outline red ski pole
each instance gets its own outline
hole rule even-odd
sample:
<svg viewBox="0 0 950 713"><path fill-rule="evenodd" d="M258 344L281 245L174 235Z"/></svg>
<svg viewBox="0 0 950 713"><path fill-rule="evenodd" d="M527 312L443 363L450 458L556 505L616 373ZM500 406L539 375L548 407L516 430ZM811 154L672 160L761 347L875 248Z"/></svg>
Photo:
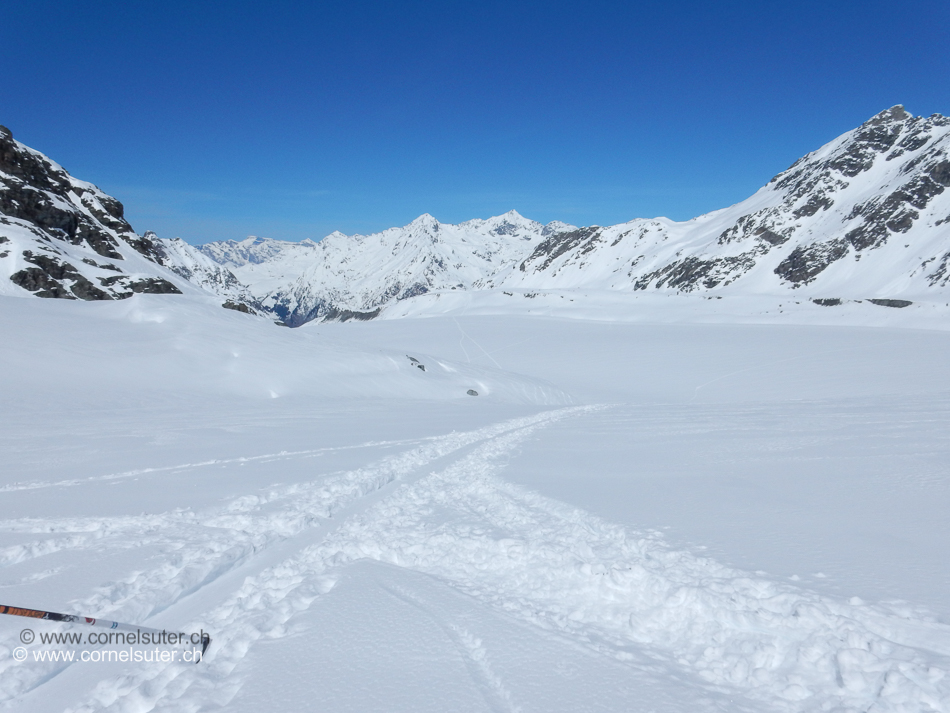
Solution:
<svg viewBox="0 0 950 713"><path fill-rule="evenodd" d="M92 626L124 631L149 634L153 643L160 643L155 639L160 639L163 643L169 641L169 632L162 630L108 620L39 610L0 605L0 614L4 614L44 620ZM198 663L204 655L210 645L211 639L209 634L202 632L200 638L202 656L195 662ZM179 635L173 633L172 636L176 641L180 641Z"/></svg>

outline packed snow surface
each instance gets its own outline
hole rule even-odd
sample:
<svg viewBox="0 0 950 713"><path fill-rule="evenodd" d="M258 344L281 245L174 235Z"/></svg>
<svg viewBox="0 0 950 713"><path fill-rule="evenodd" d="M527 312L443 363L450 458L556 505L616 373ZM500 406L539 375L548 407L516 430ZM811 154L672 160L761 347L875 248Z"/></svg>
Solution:
<svg viewBox="0 0 950 713"><path fill-rule="evenodd" d="M950 377L944 316L856 304L836 312L806 303L791 316L764 308L755 323L729 322L726 309L697 314L692 303L668 303L653 322L623 303L589 300L587 314L566 294L518 300L544 311L513 310L506 294L395 319L282 328L200 297L139 295L116 303L0 298L1 449L0 602L179 631L209 631L214 639L202 663L36 661L42 651L90 651L89 645L43 644L39 635L86 628L0 616L0 696L7 711L676 711L950 711L950 615L947 546L950 541ZM25 646L20 633L28 627L37 639Z"/></svg>

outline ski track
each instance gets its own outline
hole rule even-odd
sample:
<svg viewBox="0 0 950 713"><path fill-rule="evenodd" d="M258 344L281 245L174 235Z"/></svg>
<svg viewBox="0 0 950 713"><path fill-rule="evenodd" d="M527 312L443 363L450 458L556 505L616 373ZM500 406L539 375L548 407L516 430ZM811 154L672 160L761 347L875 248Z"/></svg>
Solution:
<svg viewBox="0 0 950 713"><path fill-rule="evenodd" d="M547 412L462 434L450 434L370 466L311 483L272 489L268 493L236 499L223 508L199 515L174 512L169 518L191 517L195 527L224 533L194 545L194 532L180 531L178 560L110 587L74 607L141 620L175 603L277 538L288 538L384 486L466 446L474 447L439 472L420 475L348 518L322 540L245 580L236 592L184 630L201 627L215 634L208 658L198 667L175 664L103 680L78 711L196 710L195 700L226 706L240 688L241 676L232 674L257 639L284 637L290 619L334 587L337 569L365 558L426 573L491 607L637 667L671 663L693 673L715 690L741 694L775 711L883 712L950 711L950 627L928 621L914 610L868 605L856 599L842 601L736 570L690 552L670 548L659 533L631 531L497 478L505 458L538 428L591 409L587 407ZM452 639L478 675L495 710L517 710L478 638L452 623ZM0 661L0 679L9 695L12 671L9 654ZM21 691L43 683L35 679L14 687Z"/></svg>
<svg viewBox="0 0 950 713"><path fill-rule="evenodd" d="M97 482L108 481L158 473L237 463L242 464L296 458L314 457L329 452L385 446L397 446L427 440L427 438L384 441L372 441L355 445L323 448L299 451L282 451L277 453L222 459L213 459L204 461L168 466L137 469L109 474L57 481L43 481L17 482L0 486L0 493L56 487L72 487Z"/></svg>
<svg viewBox="0 0 950 713"><path fill-rule="evenodd" d="M161 612L277 542L291 538L357 500L434 461L467 446L534 423L546 423L582 409L573 408L503 422L469 432L455 433L412 441L421 445L355 470L333 474L311 482L271 488L259 494L238 497L221 506L197 513L185 509L154 515L96 518L25 519L0 521L0 531L36 533L70 533L71 536L10 547L0 551L0 563L9 565L64 549L92 549L101 552L154 545L163 550L160 564L131 574L123 580L100 588L93 594L71 604L69 612L141 622ZM29 691L65 669L66 665L44 664L29 672L10 658L15 642L0 641L0 695L8 701ZM242 457L214 463L246 461Z"/></svg>
<svg viewBox="0 0 950 713"><path fill-rule="evenodd" d="M395 598L408 604L421 611L439 626L458 650L470 673L470 677L475 685L481 692L487 706L498 713L521 713L522 708L513 702L512 695L492 666L488 653L482 641L466 629L456 624L446 625L442 618L434 613L413 593L401 587L383 585L382 588Z"/></svg>
<svg viewBox="0 0 950 713"><path fill-rule="evenodd" d="M351 561L366 557L428 573L501 610L585 642L600 651L630 661L642 649L691 669L714 686L738 689L752 697L790 711L940 711L950 709L950 679L947 675L950 627L904 619L856 600L841 602L794 587L757 578L693 554L668 548L659 533L634 533L494 477L491 461L471 456L395 495L334 533L335 561Z"/></svg>
<svg viewBox="0 0 950 713"><path fill-rule="evenodd" d="M91 700L74 711L78 713L97 711L182 710L178 700L185 690L194 688L194 700L214 700L224 707L240 688L240 681L230 676L256 640L285 636L290 618L307 608L314 599L329 592L337 581L331 569L349 561L332 536L319 544L307 547L297 554L245 581L238 591L195 625L215 633L208 657L199 668L171 665L155 672L128 675L116 680L102 682ZM442 456L466 445L486 441L469 456L481 460L506 454L538 428L569 416L591 411L599 407L573 407L509 421L465 434L453 434L453 445L442 448ZM146 701L141 697L150 691Z"/></svg>
<svg viewBox="0 0 950 713"><path fill-rule="evenodd" d="M511 693L505 686L503 681L493 669L486 649L482 641L463 628L453 624L451 631L455 634L452 638L456 646L474 666L478 671L481 679L491 692L492 696L485 696L493 708L504 713L521 713L522 709L513 703Z"/></svg>

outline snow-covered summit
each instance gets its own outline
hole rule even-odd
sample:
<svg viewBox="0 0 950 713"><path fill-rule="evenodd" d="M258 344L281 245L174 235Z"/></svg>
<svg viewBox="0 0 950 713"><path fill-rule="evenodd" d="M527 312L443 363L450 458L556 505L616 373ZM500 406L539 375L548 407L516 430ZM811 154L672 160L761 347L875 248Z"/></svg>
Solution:
<svg viewBox="0 0 950 713"><path fill-rule="evenodd" d="M228 267L243 267L250 264L258 264L279 260L288 253L295 255L304 253L315 245L310 239L299 242L280 241L264 237L249 236L245 239L238 241L233 240L214 242L200 246L198 250L216 263Z"/></svg>
<svg viewBox="0 0 950 713"><path fill-rule="evenodd" d="M152 231L147 231L144 236L155 244L155 249L163 264L180 277L209 292L229 298L233 304L255 305L256 301L250 294L246 286L241 283L230 270L178 238L161 240Z"/></svg>
<svg viewBox="0 0 950 713"><path fill-rule="evenodd" d="M792 293L818 297L889 298L908 294L919 295L947 286L950 255L950 167L950 120L942 116L914 117L897 105L802 158L744 202L679 224L665 219L637 220L616 226L583 228L547 239L520 263L517 275L505 284L531 288L576 287L622 290L656 290L677 292Z"/></svg>
<svg viewBox="0 0 950 713"><path fill-rule="evenodd" d="M513 210L496 217L466 221L457 225L440 222L430 214L422 214L405 226L367 235L346 235L337 231L316 242L295 243L252 237L242 241L214 242L191 250L229 268L264 307L293 327L314 319L370 319L388 304L432 291L477 289L511 271L530 249L549 236L576 228L560 221L546 225L523 217Z"/></svg>

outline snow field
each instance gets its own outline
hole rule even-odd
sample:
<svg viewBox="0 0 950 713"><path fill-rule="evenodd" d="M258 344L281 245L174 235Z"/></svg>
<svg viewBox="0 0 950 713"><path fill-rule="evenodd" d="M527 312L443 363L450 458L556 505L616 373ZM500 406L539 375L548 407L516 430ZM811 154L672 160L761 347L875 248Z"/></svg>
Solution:
<svg viewBox="0 0 950 713"><path fill-rule="evenodd" d="M841 305L825 306L814 302L812 298L838 297L840 293L832 291L783 295L738 293L713 296L588 288L571 289L538 287L534 289L502 288L467 291L436 290L387 306L380 315L380 320L401 320L408 317L440 318L451 315L471 317L484 316L512 317L519 316L645 324L791 325L866 326L946 330L950 313L950 297L922 292L906 293L902 296L913 303L903 308L880 306L868 301L875 295L858 293L841 299Z"/></svg>
<svg viewBox="0 0 950 713"><path fill-rule="evenodd" d="M526 435L522 431L492 442L440 473L405 488L335 534L336 546L352 560L368 557L417 569L452 583L470 595L544 627L558 630L620 659L636 659L638 650L688 666L713 685L740 687L764 702L794 710L941 710L950 700L950 679L945 674L950 645L950 627L924 625L925 637L914 636L915 621L906 624L887 613L855 602L839 602L791 587L776 584L667 547L659 533L634 533L496 478L493 462Z"/></svg>
<svg viewBox="0 0 950 713"><path fill-rule="evenodd" d="M7 558L21 562L67 548L95 551L99 558L118 550L158 547L162 552L163 565L101 588L95 595L76 602L69 613L108 612L121 621L146 621L208 585L232 569L280 541L296 536L318 521L328 519L352 501L369 494L431 462L467 446L500 433L565 416L563 411L498 424L469 433L452 433L363 468L316 481L272 490L262 495L244 496L203 512L180 511L151 516L113 518L29 519L0 522L0 532L70 532L70 537L8 548ZM276 583L283 583L289 592L301 582L290 564L279 564L244 584L237 596L242 604L226 603L203 624L206 630L225 631L236 625L246 638L226 651L241 658L250 642L262 635L244 617L235 625L234 609L256 610L273 593L275 606L288 593ZM28 669L10 658L11 642L6 659L0 665L7 697L20 697L66 667L60 664L40 664ZM223 645L232 637L225 633L215 635L215 647Z"/></svg>
<svg viewBox="0 0 950 713"><path fill-rule="evenodd" d="M569 414L562 412L502 425L451 442L485 441L443 470L402 485L395 493L355 512L323 540L247 579L236 593L203 618L202 626L217 632L212 654L201 669L171 665L162 672L101 685L83 710L177 710L181 695L227 704L240 688L229 677L257 639L285 637L287 622L333 588L341 568L367 558L429 574L485 604L633 665L650 665L652 661L689 667L720 692L736 687L777 710L941 710L950 698L950 680L945 676L950 628L927 622L898 619L889 612L855 601L840 601L762 579L668 547L658 532L632 532L499 479L500 462L544 424ZM349 501L355 485L362 494L376 490L394 474L429 461L415 449L375 468L348 474L320 487L304 510L312 512ZM452 631L503 709L517 710L475 636L458 626ZM231 503L228 514L210 519L206 524L241 531L233 519L261 505L247 501ZM284 507L278 520L297 524L301 507ZM430 457L445 453L441 448L430 446ZM249 529L267 531L257 520Z"/></svg>
<svg viewBox="0 0 950 713"><path fill-rule="evenodd" d="M243 315L220 314L196 303L108 305L95 313L19 299L0 318L13 339L1 348L3 393L22 400L4 411L0 580L6 602L214 635L203 664L15 664L12 655L23 621L0 621L0 705L11 711L256 711L272 704L295 710L445 710L532 711L942 711L950 707L950 627L914 602L879 602L809 581L743 567L726 523L659 531L690 509L640 506L662 489L728 515L737 476L747 480L749 507L777 520L771 496L783 503L800 483L797 518L803 528L819 524L822 479L869 499L891 497L895 532L904 518L907 544L894 550L910 560L921 546L912 502L897 495L919 484L938 508L945 483L946 339L941 332L734 325L649 325L495 316L411 320L244 333ZM408 353L456 368L434 389L404 356ZM457 387L478 376L491 386L486 398L459 397ZM273 399L267 362L288 362L281 395ZM910 568L924 592L935 590L943 573ZM888 458L885 469L858 458L860 450ZM842 554L859 562L859 531ZM787 490L775 486L777 465L787 464ZM844 532L871 510L839 518ZM624 479L622 487L601 489L605 475ZM932 523L937 548L945 530ZM584 404L551 410L555 401Z"/></svg>
<svg viewBox="0 0 950 713"><path fill-rule="evenodd" d="M416 367L406 353L373 348L357 348L339 340L277 327L269 321L220 308L213 299L140 295L117 302L83 303L35 299L6 299L0 314L0 330L14 337L0 344L0 356L8 368L0 377L6 394L13 399L54 409L81 389L83 401L68 406L85 408L114 400L125 406L164 399L203 396L215 399L226 397L249 400L306 397L337 401L354 399L467 400L469 388L496 401L526 404L565 405L571 399L556 387L538 379L502 371L494 367L472 367L418 352L411 354L426 366L426 372Z"/></svg>

